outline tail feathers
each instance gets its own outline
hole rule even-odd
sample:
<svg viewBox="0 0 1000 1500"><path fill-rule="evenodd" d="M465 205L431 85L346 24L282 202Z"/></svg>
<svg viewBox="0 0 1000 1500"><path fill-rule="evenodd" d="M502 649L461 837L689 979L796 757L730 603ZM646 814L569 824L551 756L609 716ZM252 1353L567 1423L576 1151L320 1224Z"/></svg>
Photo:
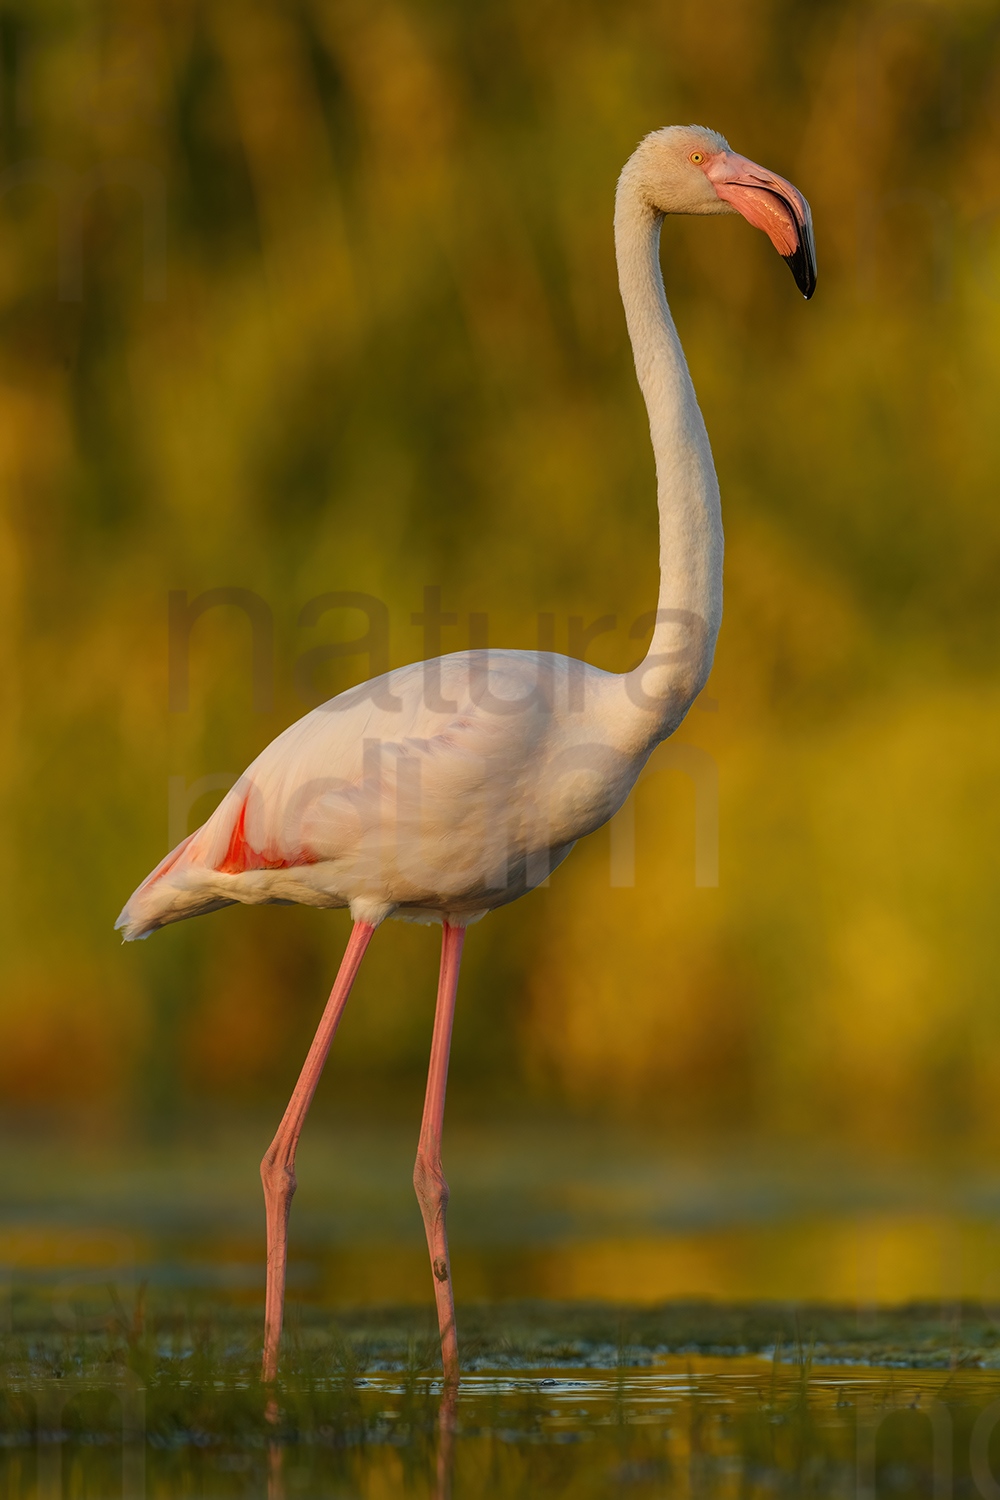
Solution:
<svg viewBox="0 0 1000 1500"><path fill-rule="evenodd" d="M124 942L144 939L162 926L231 904L216 893L207 891L192 879L192 863L187 856L197 833L187 837L155 868L130 897L115 924L115 930L122 933Z"/></svg>

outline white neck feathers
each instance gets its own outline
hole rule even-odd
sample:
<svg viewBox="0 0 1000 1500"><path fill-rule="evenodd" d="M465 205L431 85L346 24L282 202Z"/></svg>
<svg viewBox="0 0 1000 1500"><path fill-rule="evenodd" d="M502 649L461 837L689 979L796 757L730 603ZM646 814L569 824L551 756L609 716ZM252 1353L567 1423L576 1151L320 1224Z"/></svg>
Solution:
<svg viewBox="0 0 1000 1500"><path fill-rule="evenodd" d="M659 260L661 214L649 204L631 161L620 177L616 201L615 238L620 288L639 382L648 413L656 467L659 518L660 580L656 625L646 660L627 677L629 699L657 722L661 738L675 729L708 678L721 619L723 539L719 490L708 435L665 295Z"/></svg>

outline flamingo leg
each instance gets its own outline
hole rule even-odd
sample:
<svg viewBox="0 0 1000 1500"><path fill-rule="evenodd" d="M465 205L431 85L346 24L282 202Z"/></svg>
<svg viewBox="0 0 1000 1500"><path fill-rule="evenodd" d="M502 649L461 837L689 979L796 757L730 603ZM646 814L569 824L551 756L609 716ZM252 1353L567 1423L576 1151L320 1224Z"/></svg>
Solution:
<svg viewBox="0 0 1000 1500"><path fill-rule="evenodd" d="M299 1136L345 1006L365 952L375 929L371 924L355 922L336 979L305 1062L277 1132L262 1161L261 1172L265 1201L267 1236L267 1267L264 1348L262 1378L267 1383L276 1380L283 1318L289 1212L296 1185L294 1165Z"/></svg>
<svg viewBox="0 0 1000 1500"><path fill-rule="evenodd" d="M457 1385L460 1373L454 1305L446 1227L446 1212L450 1193L441 1162L441 1142L449 1057L456 996L465 929L444 922L440 974L424 1109L414 1173L414 1184L424 1223L433 1274L442 1350L442 1362L446 1388Z"/></svg>

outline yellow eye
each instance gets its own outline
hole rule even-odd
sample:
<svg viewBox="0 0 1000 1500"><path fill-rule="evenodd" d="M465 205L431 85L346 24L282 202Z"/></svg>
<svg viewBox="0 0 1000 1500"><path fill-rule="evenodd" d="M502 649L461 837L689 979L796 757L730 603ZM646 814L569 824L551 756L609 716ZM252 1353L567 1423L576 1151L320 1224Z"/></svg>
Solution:
<svg viewBox="0 0 1000 1500"><path fill-rule="evenodd" d="M704 160L703 153L699 151L691 153L690 159L692 163L699 164Z"/></svg>

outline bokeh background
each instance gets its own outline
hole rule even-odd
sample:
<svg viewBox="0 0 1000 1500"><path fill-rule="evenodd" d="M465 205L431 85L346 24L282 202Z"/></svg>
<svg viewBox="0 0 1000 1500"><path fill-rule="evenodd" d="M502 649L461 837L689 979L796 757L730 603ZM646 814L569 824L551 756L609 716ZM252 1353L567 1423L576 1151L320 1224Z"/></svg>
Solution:
<svg viewBox="0 0 1000 1500"><path fill-rule="evenodd" d="M444 650L469 644L471 615L487 614L493 644L536 645L539 614L554 617L558 650L606 615L588 659L623 670L640 652L630 628L656 599L653 463L617 294L610 220L616 173L642 133L695 119L800 186L814 207L821 281L807 307L765 239L738 219L668 223L662 248L667 286L714 444L727 524L727 610L712 682L677 736L719 768L719 885L695 884L695 788L675 765L638 788L635 885L612 885L608 832L587 839L545 888L471 934L455 1039L451 1115L456 1130L502 1119L585 1141L654 1139L673 1151L807 1148L826 1161L920 1162L987 1163L1000 1142L998 566L1000 562L1000 21L991 5L669 0L396 0L34 1L0 4L0 574L2 881L0 1092L11 1130L58 1119L73 1135L153 1153L207 1117L275 1119L295 1076L347 934L345 914L235 907L123 950L111 927L130 890L275 733L311 704L380 667L363 649L323 650L365 634L359 610L306 608L329 591L360 591L385 605L392 664L422 657L425 589L441 589ZM416 1124L438 953L428 932L390 923L377 936L316 1105L340 1130ZM244 590L191 624L189 693L169 700L168 595L187 605L212 589Z"/></svg>

